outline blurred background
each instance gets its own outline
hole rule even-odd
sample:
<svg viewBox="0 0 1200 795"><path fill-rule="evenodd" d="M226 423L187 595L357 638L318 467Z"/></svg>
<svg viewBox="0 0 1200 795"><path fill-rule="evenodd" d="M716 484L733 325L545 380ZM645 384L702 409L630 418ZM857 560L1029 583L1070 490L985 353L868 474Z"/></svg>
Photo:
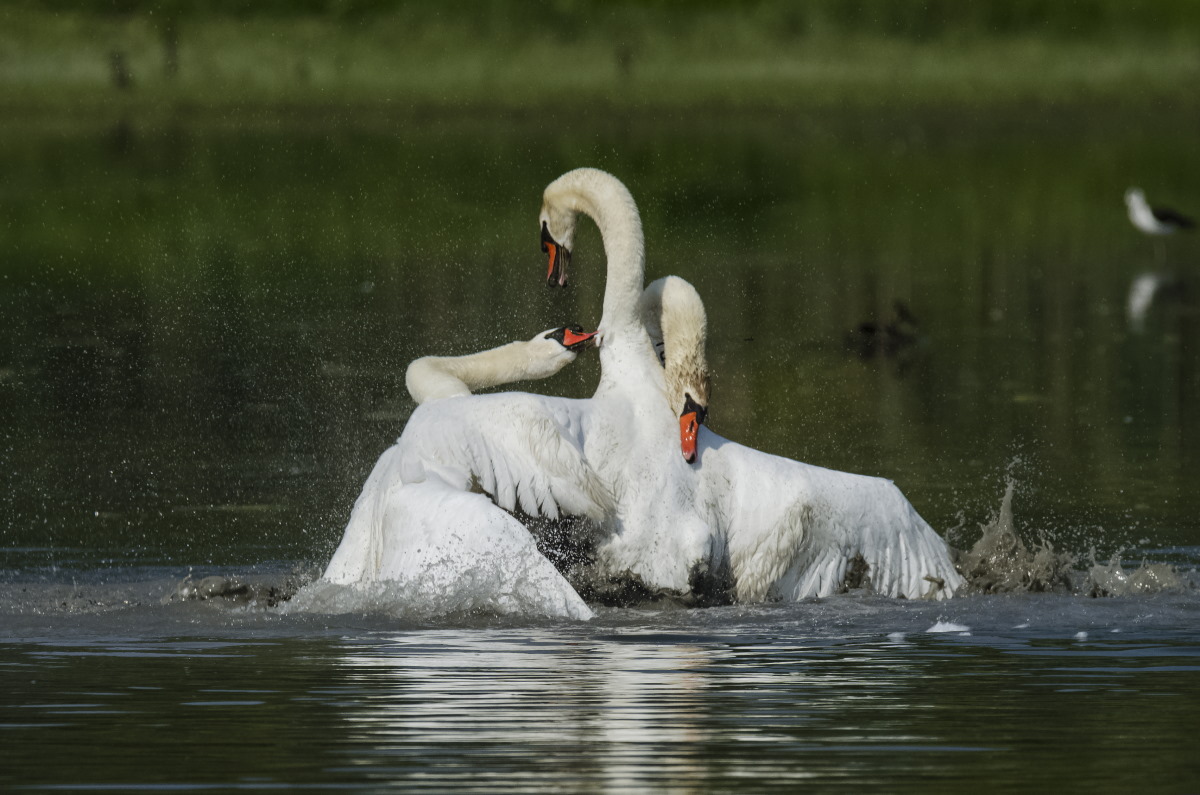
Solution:
<svg viewBox="0 0 1200 795"><path fill-rule="evenodd" d="M548 294L536 225L542 187L572 167L609 169L631 188L646 222L649 279L673 272L694 282L708 303L715 384L709 425L729 438L816 464L893 478L928 520L962 544L992 515L1011 476L1021 531L1082 552L1200 543L1200 338L1197 234L1152 239L1130 224L1122 197L1131 185L1193 217L1200 212L1200 5L1189 0L684 2L510 2L13 0L0 9L0 569L326 561L369 469L412 412L402 377L415 355L469 353L567 322L598 323L604 259L594 226L581 230L570 291ZM526 389L586 397L598 377L594 356Z"/></svg>

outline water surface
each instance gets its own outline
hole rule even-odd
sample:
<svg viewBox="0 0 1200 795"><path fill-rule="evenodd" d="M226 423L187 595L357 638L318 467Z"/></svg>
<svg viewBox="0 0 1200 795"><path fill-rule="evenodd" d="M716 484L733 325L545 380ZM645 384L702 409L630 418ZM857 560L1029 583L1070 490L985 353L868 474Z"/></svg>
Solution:
<svg viewBox="0 0 1200 795"><path fill-rule="evenodd" d="M1187 729L1200 704L1195 566L1200 556L1200 345L1197 240L1171 239L1160 253L1125 221L1121 197L1127 186L1200 211L1194 118L1031 108L1018 112L770 114L728 119L603 117L548 131L536 119L448 116L323 122L5 123L0 133L0 658L9 686L0 705L6 788L214 788L713 790L1042 788L1067 782L1089 790L1190 789L1198 778ZM643 210L650 278L674 272L694 282L708 303L715 386L709 423L723 435L777 454L895 480L926 519L965 548L999 512L1006 478L1014 479L1013 528L1030 545L1047 542L1079 563L1170 564L1173 587L1092 600L1088 590L972 596L937 605L896 602L856 593L810 603L697 610L609 609L588 625L469 616L420 623L396 614L284 615L274 606L170 598L183 578L220 574L284 588L317 572L333 550L365 475L411 413L402 370L415 355L471 352L570 321L595 326L603 287L600 239L586 224L577 245L572 290L548 294L535 221L543 185L578 164L608 168L627 182ZM917 339L890 353L862 341L861 324L894 320L898 301L917 319ZM585 397L597 379L594 358L528 388ZM1167 285L1143 317L1127 317L1130 286L1143 273L1163 274Z"/></svg>

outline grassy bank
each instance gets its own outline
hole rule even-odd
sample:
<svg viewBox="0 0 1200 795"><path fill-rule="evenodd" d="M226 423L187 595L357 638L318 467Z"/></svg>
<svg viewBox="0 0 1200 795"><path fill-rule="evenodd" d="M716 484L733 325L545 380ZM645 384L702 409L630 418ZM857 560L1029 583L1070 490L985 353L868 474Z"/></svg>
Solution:
<svg viewBox="0 0 1200 795"><path fill-rule="evenodd" d="M1190 88L1200 82L1200 4L1180 2L1119 3L1100 0L1055 4L1010 2L928 3L825 0L803 4L710 2L705 4L564 2L551 7L522 1L431 6L392 2L212 3L125 0L70 4L46 0L10 5L0 12L0 108L11 113L210 110L385 109L492 107L539 110L562 108L672 109L694 107L787 109L806 106L1108 102L1116 99L1136 105L1200 102Z"/></svg>

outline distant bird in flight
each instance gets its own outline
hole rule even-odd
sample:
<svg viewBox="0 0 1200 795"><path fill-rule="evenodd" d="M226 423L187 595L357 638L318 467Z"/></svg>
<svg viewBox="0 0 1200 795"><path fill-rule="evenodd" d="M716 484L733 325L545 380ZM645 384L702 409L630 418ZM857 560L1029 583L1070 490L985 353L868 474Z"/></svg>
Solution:
<svg viewBox="0 0 1200 795"><path fill-rule="evenodd" d="M1134 226L1146 234L1155 235L1167 235L1179 230L1189 230L1195 227L1194 220L1172 209L1163 207L1153 207L1149 205L1142 190L1135 187L1126 191L1125 198L1129 217Z"/></svg>

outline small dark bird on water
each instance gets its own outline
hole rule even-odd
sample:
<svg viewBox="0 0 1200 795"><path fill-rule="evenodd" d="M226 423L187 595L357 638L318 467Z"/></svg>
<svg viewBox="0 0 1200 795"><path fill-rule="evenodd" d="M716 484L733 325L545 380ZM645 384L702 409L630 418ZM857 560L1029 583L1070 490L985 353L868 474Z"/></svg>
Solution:
<svg viewBox="0 0 1200 795"><path fill-rule="evenodd" d="M893 314L887 321L882 323L874 320L864 321L848 333L846 339L847 346L856 352L863 358L870 358L876 355L892 356L916 343L919 338L919 328L917 320L905 304L898 300L893 303Z"/></svg>

